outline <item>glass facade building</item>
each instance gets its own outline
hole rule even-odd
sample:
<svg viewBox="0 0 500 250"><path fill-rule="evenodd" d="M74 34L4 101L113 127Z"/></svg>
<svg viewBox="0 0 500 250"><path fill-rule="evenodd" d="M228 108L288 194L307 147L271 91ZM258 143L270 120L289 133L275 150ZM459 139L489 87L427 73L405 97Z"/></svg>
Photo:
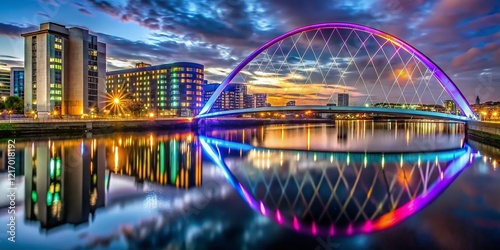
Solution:
<svg viewBox="0 0 500 250"><path fill-rule="evenodd" d="M266 107L267 95L260 93L249 94L247 89L247 85L243 83L230 83L223 91L214 103L211 109L211 112L248 108ZM203 89L204 103L208 101L220 84L215 83L204 85Z"/></svg>
<svg viewBox="0 0 500 250"><path fill-rule="evenodd" d="M142 101L144 106L143 109L148 112L153 112L158 116L182 116L187 117L197 115L202 107L202 95L204 79L204 65L188 62L179 62L175 63L152 66L142 63L137 64L136 68L116 71L111 72L107 72L106 81L107 94L112 96L118 93L123 93L123 97L128 101L138 102Z"/></svg>
<svg viewBox="0 0 500 250"><path fill-rule="evenodd" d="M67 27L54 23L42 23L38 31L22 34L25 39L25 47L24 90L25 111L38 111L40 117L51 114L56 115L71 115L78 116L89 113L96 108L102 108L105 94L106 50L106 45L98 41L98 37L88 30L76 27Z"/></svg>
<svg viewBox="0 0 500 250"><path fill-rule="evenodd" d="M10 95L12 96L16 96L24 99L24 68L17 67L13 67L12 69L11 67L10 78Z"/></svg>
<svg viewBox="0 0 500 250"><path fill-rule="evenodd" d="M349 106L349 94L345 94L346 93L342 94L338 94L338 106Z"/></svg>
<svg viewBox="0 0 500 250"><path fill-rule="evenodd" d="M10 72L7 70L0 70L0 97L2 100L10 96Z"/></svg>

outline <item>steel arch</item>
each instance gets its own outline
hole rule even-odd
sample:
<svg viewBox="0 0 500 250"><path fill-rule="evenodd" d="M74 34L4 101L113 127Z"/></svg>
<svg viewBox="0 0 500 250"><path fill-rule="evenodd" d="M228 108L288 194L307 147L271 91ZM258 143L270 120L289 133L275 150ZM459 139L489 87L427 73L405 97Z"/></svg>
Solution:
<svg viewBox="0 0 500 250"><path fill-rule="evenodd" d="M442 69L424 54L412 46L398 38L382 31L365 26L351 23L339 22L329 22L310 25L298 28L288 32L273 39L263 45L254 51L240 63L237 66L223 81L219 87L215 90L213 94L204 106L196 118L200 118L209 111L217 99L223 91L242 69L247 66L250 62L267 49L272 46L285 39L302 32L306 32L319 29L342 28L366 32L375 35L388 41L403 49L409 53L414 55L429 69L433 72L436 78L446 91L459 107L463 114L469 119L475 119L474 112L463 95L458 88Z"/></svg>

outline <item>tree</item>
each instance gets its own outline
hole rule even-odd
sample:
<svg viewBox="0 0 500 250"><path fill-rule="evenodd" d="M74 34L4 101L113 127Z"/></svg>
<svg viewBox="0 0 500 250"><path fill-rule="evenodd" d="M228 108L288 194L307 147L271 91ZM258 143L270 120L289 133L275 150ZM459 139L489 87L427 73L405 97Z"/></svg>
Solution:
<svg viewBox="0 0 500 250"><path fill-rule="evenodd" d="M17 114L24 114L24 102L22 98L15 96L11 96L7 98L5 102L5 108L12 111Z"/></svg>
<svg viewBox="0 0 500 250"><path fill-rule="evenodd" d="M132 101L128 103L127 108L133 115L138 116L140 115L142 108L143 110L144 105L144 101L140 100L138 101Z"/></svg>
<svg viewBox="0 0 500 250"><path fill-rule="evenodd" d="M2 101L0 101L0 112L4 110L5 108L5 103Z"/></svg>

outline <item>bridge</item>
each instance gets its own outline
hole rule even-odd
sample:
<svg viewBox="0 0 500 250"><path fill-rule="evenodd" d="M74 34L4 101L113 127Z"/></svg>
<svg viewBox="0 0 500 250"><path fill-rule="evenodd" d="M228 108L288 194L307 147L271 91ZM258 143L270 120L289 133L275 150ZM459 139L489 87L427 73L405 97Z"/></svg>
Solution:
<svg viewBox="0 0 500 250"><path fill-rule="evenodd" d="M420 51L397 37L376 29L351 23L333 22L305 26L288 32L271 40L255 50L235 67L220 84L195 118L197 119L262 112L310 111L344 113L371 113L399 115L458 121L476 120L476 117L467 100L455 84L438 65ZM234 83L242 83L249 94L263 94L267 97L265 105L242 105L242 95L236 101L238 107L217 109L211 112L215 104L223 106L222 99L227 87ZM378 104L395 104L408 107L441 106L443 112L432 112L416 108L410 109L374 107ZM286 106L287 101L297 102L297 106ZM340 103L330 105L335 99L336 94ZM231 97L224 97L224 103Z"/></svg>
<svg viewBox="0 0 500 250"><path fill-rule="evenodd" d="M346 106L321 106L306 105L302 106L277 106L254 108L241 109L222 111L202 114L197 116L197 118L210 118L234 115L238 115L255 113L266 112L285 112L308 111L313 111L323 113L362 113L385 114L399 115L403 116L428 118L449 120L454 121L460 121L464 122L468 120L467 117L456 115L437 112L403 109L368 107Z"/></svg>

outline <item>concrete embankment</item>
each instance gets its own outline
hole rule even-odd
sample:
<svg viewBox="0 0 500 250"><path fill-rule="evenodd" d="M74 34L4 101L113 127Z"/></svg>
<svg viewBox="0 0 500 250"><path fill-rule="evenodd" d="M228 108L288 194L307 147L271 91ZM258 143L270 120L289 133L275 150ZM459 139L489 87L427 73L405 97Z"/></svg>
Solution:
<svg viewBox="0 0 500 250"><path fill-rule="evenodd" d="M467 132L470 139L487 144L500 148L500 123L486 122L472 121L468 121L468 130Z"/></svg>
<svg viewBox="0 0 500 250"><path fill-rule="evenodd" d="M204 128L208 129L215 128L227 128L249 126L255 126L273 124L283 124L292 123L296 124L332 122L331 120L319 119L295 119L291 120L277 119L270 119L246 118L242 119L234 118L206 119L198 121L188 118L172 118L168 119L116 120L79 120L69 121L57 120L38 122L26 122L14 121L11 123L0 123L0 137L36 137L73 135L74 136L82 136L89 132L96 134L103 134L117 132L152 131L172 130L183 129L195 129Z"/></svg>
<svg viewBox="0 0 500 250"><path fill-rule="evenodd" d="M0 123L0 136L18 136L23 137L32 136L63 135L83 135L88 132L99 134L117 132L139 131L150 130L157 130L176 129L189 128L191 125L191 119L152 119L150 120L118 120L66 121L23 122Z"/></svg>

